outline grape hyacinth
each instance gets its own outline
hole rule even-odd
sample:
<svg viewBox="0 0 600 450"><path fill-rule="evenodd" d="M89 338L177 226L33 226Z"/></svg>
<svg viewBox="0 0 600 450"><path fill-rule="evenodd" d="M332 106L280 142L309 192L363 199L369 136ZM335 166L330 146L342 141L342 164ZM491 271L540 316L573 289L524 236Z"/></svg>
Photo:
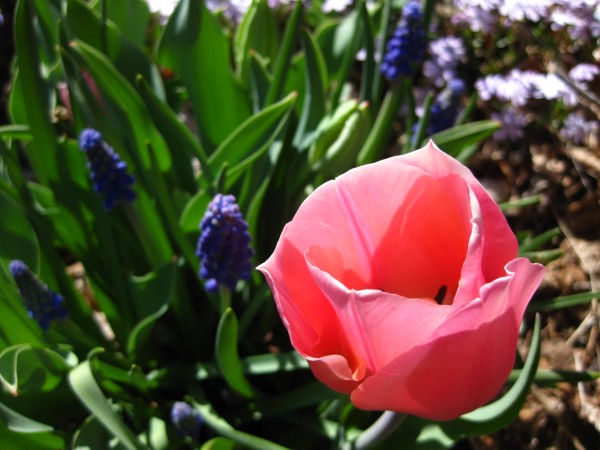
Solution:
<svg viewBox="0 0 600 450"><path fill-rule="evenodd" d="M238 280L247 280L250 276L252 268L251 262L254 252L250 246L250 236L247 230L248 226L244 219L234 196L217 194L209 204L206 212L200 224L201 233L197 247L197 255L201 261L200 277L205 280L206 291L214 293L218 290L219 284L233 290Z"/></svg>
<svg viewBox="0 0 600 450"><path fill-rule="evenodd" d="M186 402L178 401L173 404L171 411L171 422L180 434L196 438L204 421L198 411L193 408Z"/></svg>
<svg viewBox="0 0 600 450"><path fill-rule="evenodd" d="M444 90L440 92L431 106L429 122L427 130L428 134L431 135L449 128L453 126L457 116L461 96L465 90L465 84L463 80L457 78L450 81Z"/></svg>
<svg viewBox="0 0 600 450"><path fill-rule="evenodd" d="M389 81L393 81L402 76L410 76L413 70L414 65L418 64L424 59L425 51L425 32L421 5L416 1L410 1L403 7L402 19L387 44L386 51L381 67L381 72Z"/></svg>
<svg viewBox="0 0 600 450"><path fill-rule="evenodd" d="M127 172L127 165L113 149L102 139L102 135L97 131L93 129L84 129L80 135L80 146L81 150L86 152L88 159L88 167L94 191L100 194L104 197L103 205L106 210L112 210L120 200L133 201L136 197L135 193L131 187L134 182L134 178Z"/></svg>
<svg viewBox="0 0 600 450"><path fill-rule="evenodd" d="M63 296L50 290L27 266L23 261L17 260L10 261L9 270L15 281L21 297L30 317L37 321L40 326L43 330L47 330L53 320L66 318L68 314Z"/></svg>

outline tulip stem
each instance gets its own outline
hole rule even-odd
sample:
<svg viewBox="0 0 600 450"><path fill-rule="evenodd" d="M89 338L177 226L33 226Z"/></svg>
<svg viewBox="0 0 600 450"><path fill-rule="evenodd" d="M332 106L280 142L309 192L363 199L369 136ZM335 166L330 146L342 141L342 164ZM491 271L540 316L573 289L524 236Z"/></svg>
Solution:
<svg viewBox="0 0 600 450"><path fill-rule="evenodd" d="M364 450L372 447L382 442L393 433L406 417L406 414L403 414L390 411L385 411L371 426L360 434L357 439L346 446L345 450Z"/></svg>

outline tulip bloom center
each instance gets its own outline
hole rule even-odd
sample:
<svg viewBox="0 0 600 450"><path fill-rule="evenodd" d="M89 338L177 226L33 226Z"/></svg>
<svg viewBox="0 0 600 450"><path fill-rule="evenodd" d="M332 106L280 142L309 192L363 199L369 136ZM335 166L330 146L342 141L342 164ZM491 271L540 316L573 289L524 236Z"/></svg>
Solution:
<svg viewBox="0 0 600 450"><path fill-rule="evenodd" d="M350 289L358 290L373 289L395 294L408 298L420 299L440 304L451 304L458 288L462 267L466 257L471 229L471 217L468 186L459 176L451 175L437 180L421 173L411 184L402 186L407 189L403 204L396 209L376 246L372 241L370 230L363 225L369 221L360 215L359 209L340 191L347 214L357 239L348 245L353 247L352 251L345 253L343 258L339 249L313 245L307 252L307 258L311 264L326 272Z"/></svg>

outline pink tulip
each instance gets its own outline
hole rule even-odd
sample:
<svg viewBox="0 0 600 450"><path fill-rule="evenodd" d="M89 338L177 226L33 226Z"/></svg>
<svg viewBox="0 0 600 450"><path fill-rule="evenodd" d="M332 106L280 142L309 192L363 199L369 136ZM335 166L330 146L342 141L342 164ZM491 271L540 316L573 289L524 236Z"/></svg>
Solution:
<svg viewBox="0 0 600 450"><path fill-rule="evenodd" d="M514 362L519 326L527 304L544 276L544 267L517 256L517 242L499 208L469 170L431 143L412 153L356 168L321 186L303 202L292 221L286 225L272 256L258 268L265 276L273 292L277 307L295 348L307 360L315 376L331 389L348 394L356 407L368 410L388 410L411 414L434 420L448 420L475 409L494 398L508 377Z"/></svg>

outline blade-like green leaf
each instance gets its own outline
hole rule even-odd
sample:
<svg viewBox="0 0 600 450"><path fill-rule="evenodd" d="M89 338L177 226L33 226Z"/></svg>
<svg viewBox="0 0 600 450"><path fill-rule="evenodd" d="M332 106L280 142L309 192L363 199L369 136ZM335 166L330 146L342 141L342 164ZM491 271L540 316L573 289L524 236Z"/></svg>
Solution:
<svg viewBox="0 0 600 450"><path fill-rule="evenodd" d="M161 65L172 69L181 79L187 88L197 121L203 145L208 152L215 148L237 127L250 116L251 109L248 99L234 75L231 65L231 49L216 20L201 1L191 0L182 0L175 9L163 33L159 49L159 58Z"/></svg>
<svg viewBox="0 0 600 450"><path fill-rule="evenodd" d="M177 176L181 178L181 185L190 192L195 192L197 186L194 180L191 161L193 156L198 158L202 172L201 177L207 180L206 186L210 186L214 181L214 176L208 162L207 155L197 139L192 133L179 119L173 110L169 108L167 104L161 101L143 77L138 77L137 81L140 93L145 102L157 128L165 140L171 150Z"/></svg>
<svg viewBox="0 0 600 450"><path fill-rule="evenodd" d="M302 35L302 41L305 54L305 94L299 121L294 138L294 145L302 150L308 148L316 137L319 123L326 113L325 92L327 77L325 65L321 51L317 42L305 29Z"/></svg>
<svg viewBox="0 0 600 450"><path fill-rule="evenodd" d="M76 395L84 406L98 419L107 430L121 441L128 450L137 450L146 449L147 447L143 445L117 414L98 386L91 369L89 360L86 360L75 368L69 374L69 379L71 387Z"/></svg>
<svg viewBox="0 0 600 450"><path fill-rule="evenodd" d="M33 139L29 125L20 125L14 124L12 125L6 125L0 126L0 137L7 139L14 139L22 141L29 141Z"/></svg>
<svg viewBox="0 0 600 450"><path fill-rule="evenodd" d="M3 265L7 265L11 260L16 259L23 260L32 270L37 270L40 260L38 238L30 223L25 210L9 196L4 192L0 190L0 211L2 211L2 221L3 225L0 229L0 260Z"/></svg>
<svg viewBox="0 0 600 450"><path fill-rule="evenodd" d="M223 314L219 323L216 339L215 355L221 373L230 387L240 394L246 397L254 397L254 391L251 385L245 378L237 350L238 344L238 324L236 316L231 308L227 308Z"/></svg>
<svg viewBox="0 0 600 450"><path fill-rule="evenodd" d="M241 445L245 448L256 450L287 450L287 448L262 438L257 437L247 433L239 431L234 428L226 421L218 415L204 397L202 393L196 390L191 401L194 407L198 410L205 421L206 425L216 432L219 435L225 438L230 439Z"/></svg>
<svg viewBox="0 0 600 450"><path fill-rule="evenodd" d="M0 420L6 427L10 431L21 433L41 433L53 431L53 427L30 419L0 403Z"/></svg>
<svg viewBox="0 0 600 450"><path fill-rule="evenodd" d="M273 79L266 98L265 105L269 105L278 100L286 83L287 75L294 50L300 31L300 27L302 19L303 6L302 2L297 2L295 7L285 29L283 40L277 57L273 71Z"/></svg>
<svg viewBox="0 0 600 450"><path fill-rule="evenodd" d="M563 382L574 383L590 381L593 381L600 378L600 372L594 371L578 371L556 370L538 370L534 378L534 383L538 385L552 385ZM521 369L514 369L511 373L507 381L509 383L513 383L517 381L522 371Z"/></svg>
<svg viewBox="0 0 600 450"><path fill-rule="evenodd" d="M138 318L137 323L131 331L127 345L128 353L132 354L136 354L142 350L142 348L148 344L152 327L156 320L162 316L168 309L173 297L175 282L175 267L170 263L161 268L142 277L133 277L130 284L134 305Z"/></svg>
<svg viewBox="0 0 600 450"><path fill-rule="evenodd" d="M585 293L573 294L571 295L558 297L546 300L535 300L529 303L527 310L529 312L537 312L560 309L567 308L584 304L591 302L595 298L600 298L600 292L587 292Z"/></svg>
<svg viewBox="0 0 600 450"><path fill-rule="evenodd" d="M458 125L430 136L437 146L452 156L456 156L464 149L473 144L479 143L494 133L500 126L498 122L491 120L481 120L483 121L474 122L462 125Z"/></svg>
<svg viewBox="0 0 600 450"><path fill-rule="evenodd" d="M275 20L273 9L269 7L267 0L258 0L252 2L237 28L234 41L234 49L237 74L246 86L250 85L249 65L249 61L253 53L257 53L266 58L272 61L276 58L280 37Z"/></svg>
<svg viewBox="0 0 600 450"><path fill-rule="evenodd" d="M267 107L241 124L219 147L209 159L210 165L213 169L228 165L227 176L227 185L231 186L257 158L264 154L270 145L278 135L295 103L296 93L292 93L280 101Z"/></svg>

